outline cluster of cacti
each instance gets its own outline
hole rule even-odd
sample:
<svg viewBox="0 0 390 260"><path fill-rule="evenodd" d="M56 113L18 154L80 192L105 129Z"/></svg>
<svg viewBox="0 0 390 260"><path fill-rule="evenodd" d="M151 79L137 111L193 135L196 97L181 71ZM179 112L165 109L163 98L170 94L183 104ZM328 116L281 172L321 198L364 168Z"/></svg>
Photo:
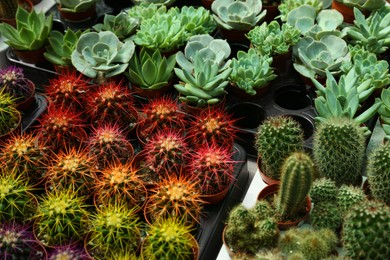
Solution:
<svg viewBox="0 0 390 260"><path fill-rule="evenodd" d="M259 127L256 136L255 145L259 156L261 160L261 170L269 177L276 180L280 179L281 168L285 159L293 152L303 150L303 131L298 122L289 117L283 116L276 116L274 117L270 117L263 122Z"/></svg>
<svg viewBox="0 0 390 260"><path fill-rule="evenodd" d="M23 178L27 178L31 184L36 184L41 181L44 175L45 169L44 165L45 157L48 151L46 147L39 143L37 137L31 134L25 134L20 135L16 135L9 138L3 145L0 151L0 155L1 165L3 171L7 172L11 171L23 176Z"/></svg>
<svg viewBox="0 0 390 260"><path fill-rule="evenodd" d="M386 143L381 145L371 152L368 157L367 176L367 180L370 186L372 197L385 203L390 206L390 143Z"/></svg>
<svg viewBox="0 0 390 260"><path fill-rule="evenodd" d="M327 228L335 231L336 230L341 227L342 221L343 221L343 217L338 206L332 201L325 201L317 203L316 201L310 216L310 224L315 228Z"/></svg>
<svg viewBox="0 0 390 260"><path fill-rule="evenodd" d="M200 193L197 187L198 187L197 180L191 179L183 175L176 176L171 174L163 178L150 193L148 201L145 207L145 212L148 217L150 222L152 222L159 218L166 218L173 216L184 221L185 223L192 224L199 222L199 219L204 202L200 197Z"/></svg>
<svg viewBox="0 0 390 260"><path fill-rule="evenodd" d="M321 178L314 180L312 187L309 194L312 201L315 203L334 201L335 201L337 196L338 188L333 180L326 178Z"/></svg>
<svg viewBox="0 0 390 260"><path fill-rule="evenodd" d="M18 220L25 221L29 218L34 214L34 210L36 206L37 201L32 193L33 189L28 185L26 181L16 174L12 172L3 172L3 176L0 176L0 218L1 222L12 220Z"/></svg>
<svg viewBox="0 0 390 260"><path fill-rule="evenodd" d="M235 136L236 137L235 133L238 131L234 128L234 124L236 120L232 118L232 115L223 110L219 108L210 108L200 112L200 114L194 115L190 121L187 135L190 140L189 142L195 145L201 146L205 144L214 144L230 148L232 147Z"/></svg>
<svg viewBox="0 0 390 260"><path fill-rule="evenodd" d="M320 123L317 128L314 134L313 147L313 153L316 164L322 176L327 177L335 181L337 185L348 184L357 185L361 180L361 175L365 152L365 139L363 130L354 120L347 118L330 118Z"/></svg>
<svg viewBox="0 0 390 260"><path fill-rule="evenodd" d="M377 201L366 201L356 205L349 211L344 220L342 235L343 244L346 252L346 255L352 259L388 259L390 252L390 238L389 234L390 226L390 207L384 203Z"/></svg>
<svg viewBox="0 0 390 260"><path fill-rule="evenodd" d="M121 128L117 125L105 124L100 126L93 129L87 141L90 154L95 160L100 169L103 169L109 165L117 162L126 163L132 158L134 154L134 150L132 144L129 142Z"/></svg>
<svg viewBox="0 0 390 260"><path fill-rule="evenodd" d="M315 230L300 228L288 229L283 235L282 233L279 241L278 246L283 254L289 259L303 259L312 260L323 259L331 256L333 250L334 250L338 240L336 234L332 230L328 229L321 229Z"/></svg>
<svg viewBox="0 0 390 260"><path fill-rule="evenodd" d="M282 166L280 187L275 204L276 208L282 219L286 219L292 217L307 206L306 199L311 188L314 177L314 164L311 158L306 154L302 152L294 152L286 159Z"/></svg>
<svg viewBox="0 0 390 260"><path fill-rule="evenodd" d="M91 227L89 230L89 238L86 247L88 251L92 255L98 259L109 259L115 253L122 252L136 252L141 242L141 223L137 214L134 208L129 208L125 203L113 203L100 207L98 211L91 216Z"/></svg>
<svg viewBox="0 0 390 260"><path fill-rule="evenodd" d="M72 241L72 242L79 241L83 236L86 231L85 227L88 227L88 212L86 209L87 206L84 201L84 197L78 196L77 193L70 190L54 190L51 192L46 194L41 197L34 215L34 229L36 236L42 244L50 246L59 245L64 245Z"/></svg>
<svg viewBox="0 0 390 260"><path fill-rule="evenodd" d="M94 190L95 190L94 200L96 205L106 204L110 202L112 203L123 202L132 207L140 208L145 202L147 197L147 192L137 168L130 162L123 164L118 162L110 165L102 170L95 182Z"/></svg>
<svg viewBox="0 0 390 260"><path fill-rule="evenodd" d="M52 156L47 168L45 185L47 190L60 189L69 189L83 195L89 195L94 181L96 178L96 170L94 158L90 156L87 149L79 147L79 148L72 147L70 148L65 148Z"/></svg>
<svg viewBox="0 0 390 260"><path fill-rule="evenodd" d="M65 245L67 246L62 246L56 247L53 251L49 253L48 258L50 260L62 260L66 259L77 260L84 260L89 259L88 255L87 254L83 248L79 247L76 245Z"/></svg>
<svg viewBox="0 0 390 260"><path fill-rule="evenodd" d="M189 164L188 170L188 174L199 180L199 190L202 195L209 195L218 193L229 187L233 180L234 162L230 150L213 144L210 146L208 145L194 149L192 153L192 158Z"/></svg>
<svg viewBox="0 0 390 260"><path fill-rule="evenodd" d="M158 218L153 224L149 225L145 239L142 246L143 259L157 260L160 259L179 259L184 260L197 259L198 251L198 245L196 240L191 233L193 229L177 218L173 217L171 218Z"/></svg>
<svg viewBox="0 0 390 260"><path fill-rule="evenodd" d="M262 250L269 249L275 246L277 243L279 232L275 218L271 217L274 215L274 211L269 203L263 200L256 201L255 207L248 209L241 204L234 207L229 214L225 231L225 240L228 246L234 253L247 252L253 255Z"/></svg>
<svg viewBox="0 0 390 260"><path fill-rule="evenodd" d="M91 119L91 124L95 127L104 123L112 123L118 125L127 132L135 128L138 118L138 114L134 107L133 97L129 90L121 83L117 83L114 81L109 81L89 91L89 93L85 100L85 109Z"/></svg>

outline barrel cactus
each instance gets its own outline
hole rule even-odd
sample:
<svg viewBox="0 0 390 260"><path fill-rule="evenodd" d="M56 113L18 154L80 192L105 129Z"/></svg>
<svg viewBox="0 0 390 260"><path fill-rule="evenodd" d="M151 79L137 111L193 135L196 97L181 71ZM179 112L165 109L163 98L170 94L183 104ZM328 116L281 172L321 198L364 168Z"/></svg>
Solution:
<svg viewBox="0 0 390 260"><path fill-rule="evenodd" d="M339 208L335 205L334 201L322 201L324 202L315 203L315 206L314 206L310 216L310 224L315 228L328 228L334 231L336 231L341 225L343 220L342 215Z"/></svg>
<svg viewBox="0 0 390 260"><path fill-rule="evenodd" d="M312 189L310 191L310 196L311 198L314 203L327 202L335 201L337 195L338 189L334 181L330 179L326 178L318 178L320 179L316 179L313 183Z"/></svg>
<svg viewBox="0 0 390 260"><path fill-rule="evenodd" d="M349 185L342 185L339 189L336 199L336 204L342 216L345 216L350 210L353 206L362 202L365 201L366 197L362 189Z"/></svg>

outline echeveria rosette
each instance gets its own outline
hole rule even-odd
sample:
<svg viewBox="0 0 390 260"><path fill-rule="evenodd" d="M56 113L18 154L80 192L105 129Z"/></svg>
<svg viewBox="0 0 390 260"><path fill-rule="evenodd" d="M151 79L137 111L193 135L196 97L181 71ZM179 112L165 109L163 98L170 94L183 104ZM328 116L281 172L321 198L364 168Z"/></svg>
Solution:
<svg viewBox="0 0 390 260"><path fill-rule="evenodd" d="M135 47L134 43L130 41L121 42L113 32L109 31L105 31L101 32L89 32L82 35L79 39L76 48L72 53L71 60L74 67L80 72L90 78L99 80L115 76L121 74L127 69L129 61L134 53Z"/></svg>
<svg viewBox="0 0 390 260"><path fill-rule="evenodd" d="M135 44L151 49L158 49L163 52L168 52L176 49L181 46L184 42L184 28L181 24L181 20L177 16L173 16L167 13L163 13L165 14L158 15L151 18L142 20L140 27L135 36L134 40Z"/></svg>
<svg viewBox="0 0 390 260"><path fill-rule="evenodd" d="M264 9L262 12L262 4L261 0L216 0L212 2L211 8L213 12L213 16L218 25L227 30L233 30L248 31L258 24L266 15L266 11Z"/></svg>
<svg viewBox="0 0 390 260"><path fill-rule="evenodd" d="M75 12L73 13L81 12L85 11L90 8L94 5L96 4L97 0L55 0L57 4L60 4L61 6L61 10L69 12Z"/></svg>
<svg viewBox="0 0 390 260"><path fill-rule="evenodd" d="M115 35L117 35L120 40L123 40L129 37L135 32L139 25L139 19L130 17L129 15L123 12L122 12L117 15L115 16L116 15L105 14L103 23L100 23L93 26L93 30L94 28L97 32L104 31L111 31L115 33Z"/></svg>
<svg viewBox="0 0 390 260"><path fill-rule="evenodd" d="M374 11L381 8L382 7L386 4L386 0L334 0L341 3L342 3L347 6L351 7L355 7L361 10Z"/></svg>
<svg viewBox="0 0 390 260"><path fill-rule="evenodd" d="M140 22L145 19L149 19L155 16L157 16L163 14L167 12L167 9L165 5L147 4L141 4L139 5L135 5L131 7L125 11L128 15L129 17L137 19Z"/></svg>
<svg viewBox="0 0 390 260"><path fill-rule="evenodd" d="M266 55L275 56L273 55L283 54L287 53L291 48L293 46L297 44L300 39L300 31L288 24L283 23L281 27L277 21L272 21L268 25L266 21L259 26L255 26L253 29L248 32L247 37L251 43L261 54Z"/></svg>
<svg viewBox="0 0 390 260"><path fill-rule="evenodd" d="M230 81L250 95L256 95L256 89L262 88L266 85L271 81L277 77L273 70L270 66L272 62L272 58L267 55L259 55L255 49L251 48L248 52L238 51L237 55L237 59L233 57L231 64L232 71L229 77Z"/></svg>
<svg viewBox="0 0 390 260"><path fill-rule="evenodd" d="M342 62L351 60L347 44L344 40L333 35L326 35L317 41L311 37L303 37L293 48L293 56L295 59L293 66L300 74L308 78L313 78L317 77L326 78L326 70L330 71L334 75L339 75L341 72L341 68Z"/></svg>
<svg viewBox="0 0 390 260"><path fill-rule="evenodd" d="M138 5L143 4L153 4L161 6L162 5L169 6L173 4L176 0L131 0L134 4Z"/></svg>
<svg viewBox="0 0 390 260"><path fill-rule="evenodd" d="M278 17L284 22L287 20L287 16L289 12L298 7L304 5L309 5L314 7L317 14L323 7L323 1L321 0L283 0L279 6L278 7L280 14Z"/></svg>

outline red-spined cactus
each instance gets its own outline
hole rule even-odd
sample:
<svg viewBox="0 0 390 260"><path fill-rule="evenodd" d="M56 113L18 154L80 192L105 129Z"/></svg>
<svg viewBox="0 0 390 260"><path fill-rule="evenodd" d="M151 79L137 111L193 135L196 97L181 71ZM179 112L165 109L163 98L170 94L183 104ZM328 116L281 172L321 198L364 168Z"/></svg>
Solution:
<svg viewBox="0 0 390 260"><path fill-rule="evenodd" d="M92 125L96 126L103 123L115 123L119 125L127 131L131 131L135 127L138 120L138 114L134 107L133 97L129 90L121 83L118 83L111 81L98 86L89 93L85 100L86 104L85 108L87 113L90 115Z"/></svg>
<svg viewBox="0 0 390 260"><path fill-rule="evenodd" d="M22 135L15 135L10 137L3 145L0 151L0 155L1 167L5 172L14 172L28 179L29 183L34 185L37 184L43 180L45 169L45 157L48 151L46 147L38 142L38 139L35 135L23 133Z"/></svg>
<svg viewBox="0 0 390 260"><path fill-rule="evenodd" d="M187 135L190 143L201 146L207 143L213 143L222 146L230 148L233 146L234 139L235 139L237 130L233 127L236 120L231 117L233 116L220 108L211 108L209 109L203 110L200 114L193 116L190 121Z"/></svg>
<svg viewBox="0 0 390 260"><path fill-rule="evenodd" d="M57 76L49 81L49 85L45 87L45 92L50 102L56 105L61 107L72 108L78 110L82 109L83 105L83 99L91 86L82 76L82 74L78 75L74 72L67 72Z"/></svg>
<svg viewBox="0 0 390 260"><path fill-rule="evenodd" d="M148 201L145 208L145 214L150 222L152 222L160 217L165 218L173 216L184 221L186 224L194 224L198 222L204 202L200 197L200 192L198 189L198 185L197 180L180 174L179 176L173 175L169 176L169 175L164 178L151 190Z"/></svg>
<svg viewBox="0 0 390 260"><path fill-rule="evenodd" d="M46 187L47 191L54 189L70 189L73 191L77 192L81 195L89 195L95 179L97 170L94 158L91 156L86 148L81 148L70 147L58 152L52 156L47 167L46 180Z"/></svg>
<svg viewBox="0 0 390 260"><path fill-rule="evenodd" d="M87 134L85 130L85 125L82 119L80 114L75 112L68 108L57 107L53 105L49 105L47 112L39 119L39 124L36 130L37 135L39 138L40 142L42 142L54 151L57 151L70 146L77 146L85 141L87 137Z"/></svg>
<svg viewBox="0 0 390 260"><path fill-rule="evenodd" d="M169 96L162 96L162 97L151 99L148 103L144 104L141 110L142 118L138 126L138 138L143 142L147 142L152 134L165 129L185 130L185 114L181 111L179 106L176 100Z"/></svg>
<svg viewBox="0 0 390 260"><path fill-rule="evenodd" d="M130 162L123 164L118 162L113 164L102 170L100 175L95 182L95 191L94 198L96 206L103 204L118 202L125 202L128 206L140 209L147 199L147 191L136 167Z"/></svg>
<svg viewBox="0 0 390 260"><path fill-rule="evenodd" d="M120 162L125 163L133 158L134 154L134 150L132 145L126 138L125 134L118 125L104 124L98 127L93 128L88 140L88 147L91 155L95 157L97 163L100 169L103 169L111 163Z"/></svg>
<svg viewBox="0 0 390 260"><path fill-rule="evenodd" d="M151 171L161 175L180 173L183 169L187 162L188 152L188 146L185 139L184 135L180 131L170 130L166 129L166 130L158 132L152 136L150 140L146 143L142 152L145 159L145 166L150 168Z"/></svg>
<svg viewBox="0 0 390 260"><path fill-rule="evenodd" d="M215 144L211 144L196 148L192 153L192 158L189 164L188 173L199 180L199 189L202 195L211 195L221 192L231 184L234 178L233 174L235 162L231 150L224 147L221 147Z"/></svg>

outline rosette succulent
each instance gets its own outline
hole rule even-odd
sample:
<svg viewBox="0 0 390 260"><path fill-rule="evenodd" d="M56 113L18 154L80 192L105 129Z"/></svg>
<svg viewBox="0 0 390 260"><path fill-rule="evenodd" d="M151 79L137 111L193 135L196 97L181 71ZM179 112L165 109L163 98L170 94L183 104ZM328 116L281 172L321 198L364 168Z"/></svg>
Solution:
<svg viewBox="0 0 390 260"><path fill-rule="evenodd" d="M131 17L127 14L124 12L122 12L117 15L105 14L103 22L95 25L93 27L97 32L104 31L112 31L121 40L123 40L129 37L135 32L139 25L139 19Z"/></svg>
<svg viewBox="0 0 390 260"><path fill-rule="evenodd" d="M129 17L138 19L140 23L143 20L149 19L153 17L167 12L167 9L165 5L158 5L154 3L150 3L152 4L145 4L135 5L126 10L126 14L127 13Z"/></svg>
<svg viewBox="0 0 390 260"><path fill-rule="evenodd" d="M310 37L303 37L293 48L293 57L295 58L294 67L300 74L308 78L322 77L321 78L326 77L326 70L330 71L333 75L337 75L341 73L341 66L343 61L350 61L350 56L346 42L342 39L333 35L326 35L317 40Z"/></svg>
<svg viewBox="0 0 390 260"><path fill-rule="evenodd" d="M71 60L74 67L80 72L90 78L96 79L98 82L102 82L106 78L118 75L124 72L128 66L128 63L134 53L135 47L134 43L130 41L121 42L113 32L109 31L104 31L102 32L89 32L81 35L77 43L76 47L71 56Z"/></svg>
<svg viewBox="0 0 390 260"><path fill-rule="evenodd" d="M163 5L168 6L172 5L176 0L131 0L133 3L138 5L141 4L146 4L144 5L148 4Z"/></svg>
<svg viewBox="0 0 390 260"><path fill-rule="evenodd" d="M55 0L58 5L60 5L61 10L68 12L79 13L77 12L82 12L89 9L90 8L96 4L97 0Z"/></svg>
<svg viewBox="0 0 390 260"><path fill-rule="evenodd" d="M214 13L213 16L218 25L227 30L235 30L248 31L258 24L262 20L266 14L265 10L262 11L262 2L259 0L215 0L212 4L211 8Z"/></svg>
<svg viewBox="0 0 390 260"><path fill-rule="evenodd" d="M262 56L257 53L255 49L251 48L248 52L238 51L237 55L237 59L233 57L231 64L232 71L229 78L231 82L244 91L251 95L256 95L256 89L260 89L266 85L271 81L277 77L273 70L270 66L272 62L272 58L267 55Z"/></svg>
<svg viewBox="0 0 390 260"><path fill-rule="evenodd" d="M298 7L304 5L309 5L314 7L317 13L323 8L323 0L283 0L279 6L278 7L280 14L279 18L284 22L287 20L287 16L289 12Z"/></svg>

